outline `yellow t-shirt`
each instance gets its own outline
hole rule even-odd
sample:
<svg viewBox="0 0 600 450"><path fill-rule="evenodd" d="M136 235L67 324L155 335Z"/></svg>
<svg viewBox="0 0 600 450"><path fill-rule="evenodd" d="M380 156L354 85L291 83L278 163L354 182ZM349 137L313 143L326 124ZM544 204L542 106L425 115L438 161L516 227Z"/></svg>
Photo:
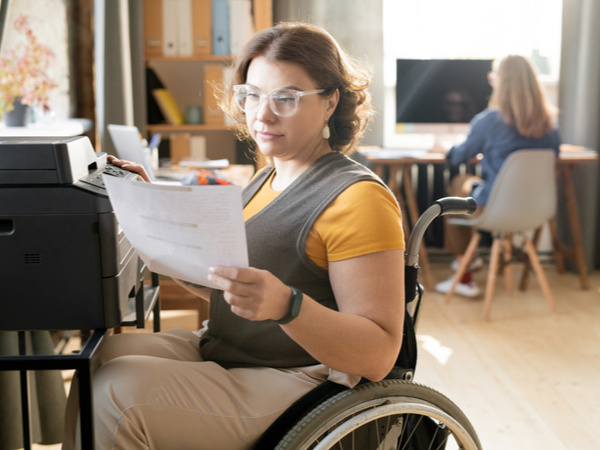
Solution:
<svg viewBox="0 0 600 450"><path fill-rule="evenodd" d="M394 249L404 249L404 237L400 212L396 200L390 192L375 181L362 181L353 184L341 193L319 216L308 234L305 245L307 254L313 262L324 269L328 269L328 262L348 259L380 251ZM271 183L274 172L244 208L244 220L250 219L275 199L282 191L274 191L271 187Z"/></svg>

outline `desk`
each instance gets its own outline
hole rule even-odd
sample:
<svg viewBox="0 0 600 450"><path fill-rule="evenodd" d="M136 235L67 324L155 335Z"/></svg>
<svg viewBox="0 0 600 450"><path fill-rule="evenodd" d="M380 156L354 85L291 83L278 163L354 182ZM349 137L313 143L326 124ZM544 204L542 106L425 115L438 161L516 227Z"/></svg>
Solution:
<svg viewBox="0 0 600 450"><path fill-rule="evenodd" d="M41 136L45 137L52 136L75 136L82 135L92 129L93 122L88 119L75 119L57 120L47 123L41 122L33 123L26 127L6 127L4 123L0 123L0 137L24 137Z"/></svg>
<svg viewBox="0 0 600 450"><path fill-rule="evenodd" d="M568 258L575 261L577 265L582 289L590 289L584 252L579 211L572 179L572 171L578 164L598 163L598 155L595 151L582 147L563 144L557 162L557 176L561 176L564 184L569 222L573 239L573 248L559 242L555 219L550 220L550 226L557 268L560 274L565 271L564 259ZM414 164L448 164L444 154L436 153L426 153L395 158L385 157L386 153L380 151L379 147L363 147L358 150L365 155L369 162L375 165L375 173L381 177L386 167L389 171L389 179L388 186L398 199L401 209L408 213L403 216L405 230L411 229L419 218L420 214L411 178L411 169ZM427 285L432 286L433 284L429 263L423 243L420 252L420 258ZM406 207L397 178L398 172L402 173L404 193L408 207ZM529 272L527 267L521 279L521 290L525 289ZM536 230L533 241L535 246L539 240L540 230ZM411 228L409 228L405 215L409 216Z"/></svg>

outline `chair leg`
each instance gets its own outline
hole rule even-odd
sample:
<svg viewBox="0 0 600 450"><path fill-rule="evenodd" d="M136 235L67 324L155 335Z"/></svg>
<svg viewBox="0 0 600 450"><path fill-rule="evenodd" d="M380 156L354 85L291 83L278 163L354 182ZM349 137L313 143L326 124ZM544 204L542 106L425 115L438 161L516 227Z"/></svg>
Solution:
<svg viewBox="0 0 600 450"><path fill-rule="evenodd" d="M564 261L564 256L561 249L561 245L558 237L558 233L555 218L551 218L549 221L549 226L555 259L556 266L558 273L565 273L566 269Z"/></svg>
<svg viewBox="0 0 600 450"><path fill-rule="evenodd" d="M452 286L446 295L445 302L448 303L453 295L456 287L464 274L468 264L470 263L477 248L479 242L482 236L476 231L471 239L471 240L465 253L462 258L457 271L455 275L454 280Z"/></svg>
<svg viewBox="0 0 600 450"><path fill-rule="evenodd" d="M492 245L490 258L490 262L486 287L484 306L484 320L489 320L490 316L492 300L494 292L496 279L499 263L500 251L503 239L500 237L495 237Z"/></svg>
<svg viewBox="0 0 600 450"><path fill-rule="evenodd" d="M526 291L530 273L530 267L527 262L524 266L519 287L519 291ZM532 241L534 248L538 247L542 229L542 227L539 227L535 230ZM556 246L555 249L555 256L557 264L557 269L559 273L564 272L564 264L561 259L562 268L562 272L559 266L559 259L560 252Z"/></svg>
<svg viewBox="0 0 600 450"><path fill-rule="evenodd" d="M512 257L512 233L507 233L503 239L504 249L504 261L503 270L505 278L506 291L509 296L512 296L513 290L513 286L512 267L511 263Z"/></svg>
<svg viewBox="0 0 600 450"><path fill-rule="evenodd" d="M537 256L537 252L530 239L526 237L525 242L526 250L527 252L541 288L546 299L550 307L553 312L557 312L557 308L542 267Z"/></svg>

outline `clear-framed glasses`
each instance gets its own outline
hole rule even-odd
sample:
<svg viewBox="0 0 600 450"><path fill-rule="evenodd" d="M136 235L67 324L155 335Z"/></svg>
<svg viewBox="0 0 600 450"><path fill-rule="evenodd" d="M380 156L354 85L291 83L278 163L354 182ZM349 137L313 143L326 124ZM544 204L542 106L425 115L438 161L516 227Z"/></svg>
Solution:
<svg viewBox="0 0 600 450"><path fill-rule="evenodd" d="M262 93L259 89L250 85L236 85L233 87L238 106L243 111L247 113L252 113L258 111L264 98L268 100L268 103L272 111L277 115L283 117L287 117L292 115L297 111L299 102L302 96L321 93L325 91L324 89L313 90L309 91L301 91L285 88L279 88L272 91L267 95Z"/></svg>

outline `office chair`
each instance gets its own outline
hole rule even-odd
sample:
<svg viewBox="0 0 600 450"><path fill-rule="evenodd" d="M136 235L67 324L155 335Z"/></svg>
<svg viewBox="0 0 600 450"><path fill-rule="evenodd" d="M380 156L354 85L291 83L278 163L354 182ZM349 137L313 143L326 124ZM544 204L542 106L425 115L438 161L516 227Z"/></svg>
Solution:
<svg viewBox="0 0 600 450"><path fill-rule="evenodd" d="M497 272L500 265L501 247L505 246L505 257L503 263L509 263L510 247L508 241L514 233L522 233L540 227L555 215L557 200L555 172L555 154L554 150L536 149L515 151L506 159L494 183L488 202L481 215L474 219L449 219L449 223L474 227L478 230L491 232L494 237L492 244L484 305L484 319L489 321ZM525 251L545 297L552 311L556 313L556 306L534 246L526 234L524 240ZM459 281L462 277L476 250L481 237L480 233L474 233L456 274L453 285L446 295L445 301L449 302ZM510 280L509 271L506 277Z"/></svg>

